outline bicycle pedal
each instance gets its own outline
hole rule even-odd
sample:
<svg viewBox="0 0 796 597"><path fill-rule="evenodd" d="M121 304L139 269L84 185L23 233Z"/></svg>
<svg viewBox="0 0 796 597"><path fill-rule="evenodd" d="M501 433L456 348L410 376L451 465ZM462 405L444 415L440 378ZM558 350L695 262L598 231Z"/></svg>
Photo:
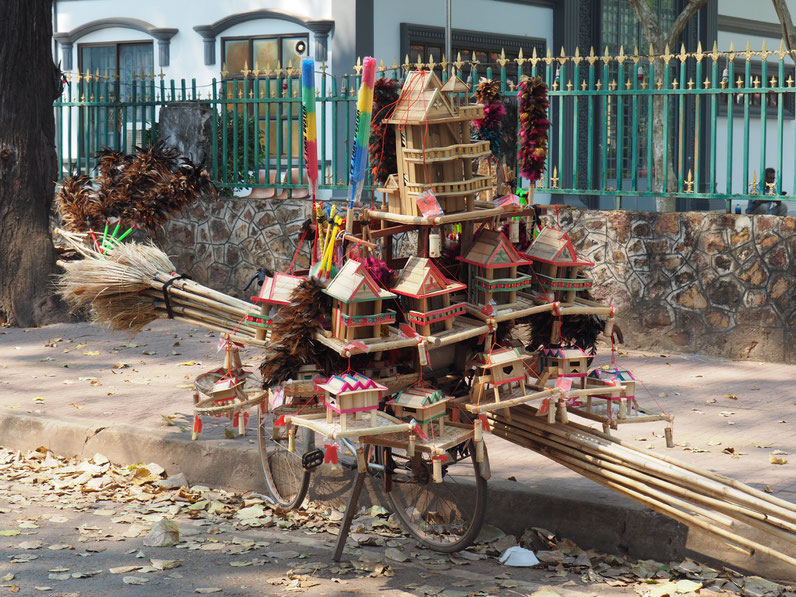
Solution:
<svg viewBox="0 0 796 597"><path fill-rule="evenodd" d="M302 457L302 465L305 470L311 470L324 463L324 453L321 449L316 449L305 453Z"/></svg>

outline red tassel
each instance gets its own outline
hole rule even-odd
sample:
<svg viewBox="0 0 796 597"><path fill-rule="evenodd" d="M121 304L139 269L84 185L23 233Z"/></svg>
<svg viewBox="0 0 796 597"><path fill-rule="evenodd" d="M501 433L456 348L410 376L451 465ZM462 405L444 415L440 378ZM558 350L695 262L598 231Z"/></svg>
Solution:
<svg viewBox="0 0 796 597"><path fill-rule="evenodd" d="M413 431L424 441L428 441L428 437L423 431L419 424L415 424L414 430Z"/></svg>
<svg viewBox="0 0 796 597"><path fill-rule="evenodd" d="M286 416L282 415L274 422L273 426L278 427L286 426L285 425L285 417Z"/></svg>
<svg viewBox="0 0 796 597"><path fill-rule="evenodd" d="M491 427L489 423L489 421L486 415L481 413L478 417L481 422L483 431L491 431Z"/></svg>
<svg viewBox="0 0 796 597"><path fill-rule="evenodd" d="M432 455L432 460L437 460L441 462L442 463L448 462L450 460L447 454L438 454L433 456Z"/></svg>
<svg viewBox="0 0 796 597"><path fill-rule="evenodd" d="M201 432L203 428L203 424L201 418L197 415L195 415L193 428L193 432L196 434L202 433Z"/></svg>
<svg viewBox="0 0 796 597"><path fill-rule="evenodd" d="M335 444L325 444L324 463L338 464L338 451L339 447Z"/></svg>
<svg viewBox="0 0 796 597"><path fill-rule="evenodd" d="M546 398L542 400L542 404L538 411L539 416L540 415L544 415L548 413L550 398Z"/></svg>

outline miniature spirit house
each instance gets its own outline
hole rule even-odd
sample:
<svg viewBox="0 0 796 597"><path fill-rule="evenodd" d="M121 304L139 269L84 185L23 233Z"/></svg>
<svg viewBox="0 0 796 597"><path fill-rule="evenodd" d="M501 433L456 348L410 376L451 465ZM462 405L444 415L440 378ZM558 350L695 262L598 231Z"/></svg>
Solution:
<svg viewBox="0 0 796 597"><path fill-rule="evenodd" d="M518 273L518 267L530 263L520 255L503 233L492 230L483 230L465 255L457 258L467 264L467 288L468 302L477 307L483 307L493 301L498 305L509 305L517 302L517 291L530 286L532 282L531 276Z"/></svg>
<svg viewBox="0 0 796 597"><path fill-rule="evenodd" d="M486 392L491 388L496 402L525 394L526 373L523 356L518 348L499 348L486 353L482 353L472 362L476 369L475 380L472 386L472 401L477 404L481 400L488 399Z"/></svg>
<svg viewBox="0 0 796 597"><path fill-rule="evenodd" d="M583 383L588 371L588 366L591 356L579 348L563 348L551 347L542 349L539 354L541 371L544 376L545 372L549 378L565 377L578 378L585 378L580 380L579 386L583 388Z"/></svg>
<svg viewBox="0 0 796 597"><path fill-rule="evenodd" d="M342 432L348 429L349 415L353 415L354 419L362 419L364 413L370 411L370 419L369 424L374 428L377 424L377 411L382 392L387 391L388 388L359 373L346 374L330 376L324 384L318 384L318 388L324 392L324 402L326 409L326 423L332 423L336 415L339 417Z"/></svg>
<svg viewBox="0 0 796 597"><path fill-rule="evenodd" d="M491 186L490 177L474 175L473 160L490 154L489 142L483 141L471 141L470 120L484 118L483 106L479 104L460 106L458 100L462 87L454 81L444 87L435 73L428 71L411 71L407 76L401 95L388 123L396 127L396 151L398 166L397 180L392 183L388 182L384 190L388 197L388 202L393 206L396 194L400 199L401 213L413 216L422 215L417 204L418 197L431 188L444 213L448 214L474 210L475 195Z"/></svg>
<svg viewBox="0 0 796 597"><path fill-rule="evenodd" d="M440 390L434 388L412 387L400 392L393 401L387 402L393 407L396 417L408 422L414 419L421 427L424 434L428 436L429 432L428 425L434 421L438 422L440 435L444 432L444 417L446 413L446 404L451 399Z"/></svg>
<svg viewBox="0 0 796 597"><path fill-rule="evenodd" d="M526 255L533 262L532 266L535 274L534 290L546 298L568 304L574 303L576 292L592 287L592 279L584 277L579 277L579 273L585 268L593 266L592 262L580 259L567 234L561 230L545 227L540 232L530 247Z"/></svg>
<svg viewBox="0 0 796 597"><path fill-rule="evenodd" d="M391 310L382 311L384 300L393 299L396 295L380 287L368 273L362 263L354 260L348 260L324 291L333 298L332 332L335 337L344 341L366 338L377 338L382 336L382 326L395 322L395 311Z"/></svg>
<svg viewBox="0 0 796 597"><path fill-rule="evenodd" d="M425 335L452 328L454 318L465 312L464 303L451 304L451 294L465 289L466 285L447 279L430 259L411 256L407 262L392 291L402 296L402 303L409 323L418 333Z"/></svg>
<svg viewBox="0 0 796 597"><path fill-rule="evenodd" d="M629 400L635 400L635 387L636 379L630 371L613 366L606 369L595 369L590 372L587 379L587 384L599 387L599 383L611 386L624 386L625 390L621 393L621 397L627 398Z"/></svg>
<svg viewBox="0 0 796 597"><path fill-rule="evenodd" d="M271 319L279 307L289 304L292 293L301 283L305 278L284 273L278 272L271 277L265 277L259 295L251 298L252 302L260 305L260 313L249 313L246 318L248 324L258 328L256 338L265 339L265 331L271 328Z"/></svg>

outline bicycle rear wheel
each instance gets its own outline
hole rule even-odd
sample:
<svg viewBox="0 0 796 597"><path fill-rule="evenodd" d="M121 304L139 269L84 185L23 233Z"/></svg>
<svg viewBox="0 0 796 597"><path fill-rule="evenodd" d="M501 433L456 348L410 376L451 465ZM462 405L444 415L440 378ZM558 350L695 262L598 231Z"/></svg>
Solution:
<svg viewBox="0 0 796 597"><path fill-rule="evenodd" d="M288 452L288 432L286 426L274 426L273 423L280 415L258 409L258 446L267 487L273 499L285 509L292 509L300 506L306 497L310 482L311 471L303 467L302 456L306 453L315 450L315 434L304 428L296 428L295 452Z"/></svg>
<svg viewBox="0 0 796 597"><path fill-rule="evenodd" d="M485 516L487 500L487 482L481 473L481 466L475 461L473 441L469 440L446 451L449 460L442 465L442 483L434 483L432 475L433 465L430 455L417 451L412 458L405 451L383 448L379 449L377 458L391 473L391 486L387 496L393 511L409 533L432 550L445 553L452 553L464 549L474 541L481 529Z"/></svg>

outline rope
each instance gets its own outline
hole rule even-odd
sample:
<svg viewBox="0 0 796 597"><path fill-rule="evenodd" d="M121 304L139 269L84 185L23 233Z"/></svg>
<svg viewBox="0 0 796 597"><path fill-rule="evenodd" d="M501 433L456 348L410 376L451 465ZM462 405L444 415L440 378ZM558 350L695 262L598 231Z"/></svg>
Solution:
<svg viewBox="0 0 796 597"><path fill-rule="evenodd" d="M162 292L163 295L168 317L169 319L173 319L174 315L172 309L169 293L168 291L170 286L176 281L182 279L190 279L190 276L183 274L179 274L181 275L176 275L169 280L163 285Z"/></svg>

